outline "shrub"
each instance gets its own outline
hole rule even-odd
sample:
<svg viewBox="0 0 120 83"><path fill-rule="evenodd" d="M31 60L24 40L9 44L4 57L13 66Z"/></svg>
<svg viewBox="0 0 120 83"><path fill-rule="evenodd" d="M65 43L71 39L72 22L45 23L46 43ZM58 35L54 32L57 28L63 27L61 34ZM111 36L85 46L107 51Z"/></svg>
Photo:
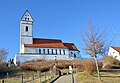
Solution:
<svg viewBox="0 0 120 83"><path fill-rule="evenodd" d="M1 63L0 66L0 72L4 72L8 71L8 69L6 65L8 64L5 63Z"/></svg>
<svg viewBox="0 0 120 83"><path fill-rule="evenodd" d="M89 60L83 60L82 63L85 73L86 71L89 75L93 75L97 70L95 61L91 59L87 59ZM103 63L99 62L98 61L99 69L102 68L102 64Z"/></svg>
<svg viewBox="0 0 120 83"><path fill-rule="evenodd" d="M95 72L96 72L96 66L95 61L90 59L91 60L87 59L89 60L56 60L58 61L50 60L46 60L48 61L43 60L31 61L25 63L20 66L21 68L25 70L29 70L38 71L38 70L41 71L47 71L53 68L53 67L56 63L57 68L60 69L66 69L67 68L68 70L69 66L73 66L72 67L77 69L77 71L81 71L85 70L86 71L91 75ZM102 65L99 61L99 68L103 67L102 66Z"/></svg>
<svg viewBox="0 0 120 83"><path fill-rule="evenodd" d="M68 60L60 60L58 61L57 62L57 68L64 69L68 68L69 66L73 66L72 62Z"/></svg>
<svg viewBox="0 0 120 83"><path fill-rule="evenodd" d="M103 66L103 68L110 69L112 69L112 65L114 64L109 63L105 63Z"/></svg>
<svg viewBox="0 0 120 83"><path fill-rule="evenodd" d="M47 71L53 68L53 67L56 63L57 68L62 69L70 68L68 67L71 66L80 70L83 70L82 63L81 65L82 60L56 60L58 61L50 60L46 60L48 61L42 60L35 60L37 61L32 61L26 62L20 66L23 70L28 70L39 71L37 70L42 71Z"/></svg>
<svg viewBox="0 0 120 83"><path fill-rule="evenodd" d="M47 70L51 69L51 67L55 64L51 61L47 61L43 60L44 61L35 61L27 62L21 65L20 67L24 70L28 70L39 71L37 70L42 71L49 71Z"/></svg>

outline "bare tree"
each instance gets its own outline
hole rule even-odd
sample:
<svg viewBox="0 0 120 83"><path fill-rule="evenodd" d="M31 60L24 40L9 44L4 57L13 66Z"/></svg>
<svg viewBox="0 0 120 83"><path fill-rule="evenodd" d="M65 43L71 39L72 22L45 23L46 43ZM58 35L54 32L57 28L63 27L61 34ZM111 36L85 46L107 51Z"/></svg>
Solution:
<svg viewBox="0 0 120 83"><path fill-rule="evenodd" d="M87 54L92 55L90 56L94 57L96 64L98 76L98 79L102 80L101 79L99 70L98 65L97 55L102 54L106 53L105 52L105 46L104 48L105 44L105 40L106 36L105 32L101 32L101 33L97 30L96 32L95 30L95 26L91 23L90 23L86 32L84 32L84 33L81 37L85 44L84 50L85 50Z"/></svg>
<svg viewBox="0 0 120 83"><path fill-rule="evenodd" d="M0 49L0 63L1 63L5 62L6 58L6 56L8 53L5 49L1 48Z"/></svg>

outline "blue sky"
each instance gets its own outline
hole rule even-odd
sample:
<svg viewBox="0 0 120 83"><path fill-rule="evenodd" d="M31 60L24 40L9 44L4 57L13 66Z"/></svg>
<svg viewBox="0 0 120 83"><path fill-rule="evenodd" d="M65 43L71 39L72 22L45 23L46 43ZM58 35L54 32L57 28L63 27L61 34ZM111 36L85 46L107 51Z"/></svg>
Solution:
<svg viewBox="0 0 120 83"><path fill-rule="evenodd" d="M64 42L74 42L75 44L81 52L82 57L86 57L85 54L82 49L84 44L80 37L80 36L86 29L91 19L92 21L92 23L95 24L96 28L102 30L106 29L107 33L109 33L109 37L106 39L110 42L113 37L114 39L111 43L111 45L118 46L120 46L120 39L116 36L112 30L113 27L117 33L120 34L120 0L10 0L1 0L0 3L0 29L0 46L1 48L5 48L9 51L8 58L13 58L16 53L19 53L19 29L20 19L24 13L27 7L34 20L33 31L34 37L47 38L57 39L61 39Z"/></svg>

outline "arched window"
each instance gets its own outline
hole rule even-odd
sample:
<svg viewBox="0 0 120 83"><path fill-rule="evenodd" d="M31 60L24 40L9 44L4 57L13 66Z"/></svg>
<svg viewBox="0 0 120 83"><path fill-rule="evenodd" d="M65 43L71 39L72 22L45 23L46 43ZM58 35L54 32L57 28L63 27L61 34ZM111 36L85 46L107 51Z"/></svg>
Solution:
<svg viewBox="0 0 120 83"><path fill-rule="evenodd" d="M63 54L65 55L65 50L63 50Z"/></svg>
<svg viewBox="0 0 120 83"><path fill-rule="evenodd" d="M28 31L28 27L27 25L25 31L27 32Z"/></svg>
<svg viewBox="0 0 120 83"><path fill-rule="evenodd" d="M56 50L56 56L57 54L57 48Z"/></svg>
<svg viewBox="0 0 120 83"><path fill-rule="evenodd" d="M53 48L52 50L52 55L53 53Z"/></svg>
<svg viewBox="0 0 120 83"><path fill-rule="evenodd" d="M39 54L41 54L41 49L39 49Z"/></svg>
<svg viewBox="0 0 120 83"><path fill-rule="evenodd" d="M59 50L60 54L61 56L61 50Z"/></svg>
<svg viewBox="0 0 120 83"><path fill-rule="evenodd" d="M48 53L49 55L49 49L47 49Z"/></svg>
<svg viewBox="0 0 120 83"><path fill-rule="evenodd" d="M74 52L74 57L76 57L76 54Z"/></svg>
<svg viewBox="0 0 120 83"><path fill-rule="evenodd" d="M45 49L43 49L43 54L45 54Z"/></svg>

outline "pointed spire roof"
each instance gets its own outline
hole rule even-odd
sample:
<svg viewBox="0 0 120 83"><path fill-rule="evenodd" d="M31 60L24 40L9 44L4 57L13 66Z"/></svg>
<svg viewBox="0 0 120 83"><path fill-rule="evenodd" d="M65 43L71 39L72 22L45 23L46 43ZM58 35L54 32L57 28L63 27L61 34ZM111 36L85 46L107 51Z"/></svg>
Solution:
<svg viewBox="0 0 120 83"><path fill-rule="evenodd" d="M21 19L21 21L33 21L33 19L28 10L27 8Z"/></svg>

